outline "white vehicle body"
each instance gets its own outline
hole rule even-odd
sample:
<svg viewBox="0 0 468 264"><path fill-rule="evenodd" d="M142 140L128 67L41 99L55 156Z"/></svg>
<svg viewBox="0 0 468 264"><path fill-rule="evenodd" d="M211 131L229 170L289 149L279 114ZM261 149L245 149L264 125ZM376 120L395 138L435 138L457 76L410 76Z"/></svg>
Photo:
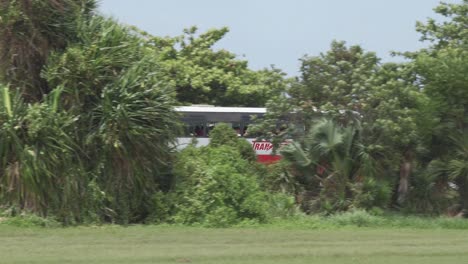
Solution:
<svg viewBox="0 0 468 264"><path fill-rule="evenodd" d="M181 149L191 143L194 137L197 141L197 146L205 146L209 144L209 131L219 123L225 123L229 125L237 131L239 137L242 137L249 142L256 153L259 162L272 162L281 158L277 155L272 155L272 146L271 142L265 141L258 141L254 138L248 137L247 128L251 122L251 116L263 116L266 112L266 108L240 107L218 107L212 106L198 105L196 106L184 106L176 107L176 111L182 114L182 120L185 124L184 136L178 138L178 148Z"/></svg>

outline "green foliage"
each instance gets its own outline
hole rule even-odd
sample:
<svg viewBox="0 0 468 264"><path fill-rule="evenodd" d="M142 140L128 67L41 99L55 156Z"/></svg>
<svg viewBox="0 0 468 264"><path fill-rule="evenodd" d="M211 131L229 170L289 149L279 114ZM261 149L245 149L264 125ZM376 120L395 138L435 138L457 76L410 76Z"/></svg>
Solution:
<svg viewBox="0 0 468 264"><path fill-rule="evenodd" d="M373 178L367 178L360 182L354 183L351 189L353 192L353 196L352 206L356 208L360 208L364 209L369 210L373 208L384 208L388 206L390 202L391 198L392 192L391 186L383 182L379 182Z"/></svg>
<svg viewBox="0 0 468 264"><path fill-rule="evenodd" d="M331 44L331 50L316 56L310 56L302 58L301 78L288 89L289 98L274 97L267 105L269 112L255 130L262 132L262 136L274 142L276 147L287 139L292 139L296 142L281 150L285 158L294 161L294 174L299 175L299 181L309 193L305 197L322 197L314 200L312 207L326 208L333 211L338 208L345 209L352 205L352 195L349 187L355 184L362 184L364 180L374 179L378 182L385 181L396 185L398 192L396 200L403 201L408 191L408 181L417 156L427 151L423 144L430 140L430 130L437 122L432 113L429 99L415 84L417 80L412 64L379 64L379 60L373 53L364 51L360 46L347 47L344 42L335 42ZM287 120L285 129L278 131L279 120ZM317 178L316 171L328 169L322 179ZM319 126L316 120L323 116L329 119Z"/></svg>
<svg viewBox="0 0 468 264"><path fill-rule="evenodd" d="M142 46L143 41L137 37L133 31L129 28L121 25L112 19L95 16L89 20L83 21L79 26L79 41L70 46L63 52L55 52L50 57L43 75L51 87L65 87L64 93L63 104L66 108L78 107L78 110L94 107L98 102L104 87L111 85L133 66L144 58L144 49ZM149 78L154 82L156 69L152 69L145 78ZM147 58L155 59L154 57L148 56Z"/></svg>
<svg viewBox="0 0 468 264"><path fill-rule="evenodd" d="M40 227L59 227L62 225L58 221L50 217L47 218L38 216L38 215L28 212L21 212L21 214L17 214L17 208L11 207L6 209L4 208L0 208L0 225L19 227L23 228Z"/></svg>
<svg viewBox="0 0 468 264"><path fill-rule="evenodd" d="M361 47L357 46L346 47L345 42L332 41L331 48L327 53L323 53L319 56L305 57L301 59L301 75L300 83L294 86L288 91L292 96L297 105L310 106L320 111L327 111L334 115L338 115L340 110L359 110L366 92L371 86L370 78L373 76L377 68L378 59L374 53L364 51Z"/></svg>
<svg viewBox="0 0 468 264"><path fill-rule="evenodd" d="M137 212L139 207L146 201L157 186L158 179L170 158L170 145L174 140L179 127L177 116L172 107L174 103L171 90L161 85L155 75L149 74L153 70L157 70L157 65L146 61L141 61L128 70L110 86L104 88L101 96L102 101L91 113L89 121L91 127L87 128L90 132L86 135L88 155L94 159L98 176L97 181L103 185L103 189L110 197L117 215L125 215L123 211L119 214L119 209ZM133 215L127 221L133 221ZM102 146L97 149L91 146ZM135 190L140 190L136 194Z"/></svg>
<svg viewBox="0 0 468 264"><path fill-rule="evenodd" d="M327 218L333 224L339 226L355 226L359 227L380 226L384 220L381 217L370 214L366 211L362 210L353 210L348 212L338 213Z"/></svg>
<svg viewBox="0 0 468 264"><path fill-rule="evenodd" d="M276 218L284 218L286 219L294 216L299 213L299 209L293 196L285 193L270 193L268 197L269 199L269 216Z"/></svg>
<svg viewBox="0 0 468 264"><path fill-rule="evenodd" d="M457 204L457 193L448 183L445 173L440 173L441 164L437 164L437 161L432 161L426 169L416 173L411 180L411 186L413 186L409 194L407 202L403 204L403 211L421 214L432 215L439 215L447 212L450 206Z"/></svg>
<svg viewBox="0 0 468 264"><path fill-rule="evenodd" d="M438 14L443 16L448 20L441 23L439 23L434 19L430 18L425 24L421 22L417 22L416 30L421 33L421 40L425 41L429 41L434 44L434 48L437 49L443 48L450 45L456 44L467 43L468 37L468 29L465 27L468 22L468 0L463 0L459 3L446 3L442 2L433 10Z"/></svg>
<svg viewBox="0 0 468 264"><path fill-rule="evenodd" d="M466 29L467 15L467 1L463 0L461 4L450 4L442 3L434 9L435 12L447 18L447 22L439 23L433 19L429 19L426 24L419 22L417 29L422 35L422 40L429 40L432 45L428 48L411 55L415 66L414 71L420 78L421 85L424 85L424 93L428 96L431 101L431 107L434 109L432 114L437 121L435 126L431 128L433 136L430 143L434 158L447 158L444 156L450 156L450 151L453 147L453 141L449 140L453 132L458 133L466 129L468 112L467 111L468 97L467 88L468 80L465 73L467 69L468 61L467 51L468 39L468 30Z"/></svg>
<svg viewBox="0 0 468 264"><path fill-rule="evenodd" d="M108 218L115 218L115 213L107 206L108 202L108 197L105 192L101 190L101 188L94 178L88 182L88 184L86 187L86 192L83 198L86 206L84 211L81 212L82 219L78 219L76 222L80 223L81 222L87 224L98 224L103 222Z"/></svg>
<svg viewBox="0 0 468 264"><path fill-rule="evenodd" d="M64 112L58 112L55 107L56 98L47 98L42 104L26 105L22 99L19 93L10 93L5 87L1 87L5 92L1 98L3 103L0 107L0 137L2 141L0 145L0 154L2 158L0 165L0 177L1 181L0 192L4 199L11 205L16 205L22 208L47 215L48 212L59 215L64 214L78 214L75 200L79 198L79 191L83 186L80 163L75 160L80 154L74 140L70 137L76 117ZM58 89L53 96L60 96Z"/></svg>
<svg viewBox="0 0 468 264"><path fill-rule="evenodd" d="M321 211L328 214L349 209L354 210L328 218L332 225L368 226L419 225L427 220L387 220L370 212L378 212L390 205L412 212L438 214L456 206L462 214L468 207L468 81L467 0L457 4L440 4L434 11L447 19L441 24L430 18L426 23L417 23L417 29L431 44L428 48L406 55L412 61L403 64L391 63L381 64L375 54L356 46L346 46L345 42L332 41L329 52L301 58L301 76L295 80L286 78L282 71L275 68L253 71L232 52L212 48L228 33L228 28L214 29L198 35L196 27L185 30L182 36L170 38L155 37L136 28L125 26L95 13L96 0L0 0L0 206L15 209L6 222L24 226L46 225L50 216L65 224L112 222L125 224L144 221L160 223L169 222L212 226L253 225L278 217L296 216L296 201L307 212ZM218 124L210 134L212 143L207 147L197 149L190 147L181 152L173 165L173 144L179 129L179 118L172 106L186 103L201 103L228 106L267 106L269 111L258 124L249 127L249 133L272 141L276 151L285 140L294 140L281 149L284 161L267 167L253 163L256 158L251 145L225 124ZM438 227L452 224L441 220L431 226ZM320 226L321 217L315 223Z"/></svg>
<svg viewBox="0 0 468 264"><path fill-rule="evenodd" d="M174 172L176 179L176 190L175 213L173 217L173 222L188 224L198 224L221 227L236 224L243 220L250 219L262 222L267 221L268 205L267 194L261 190L256 177L252 172L247 161L243 159L235 148L226 145L222 146L212 146L199 148L189 147L181 152L174 166Z"/></svg>
<svg viewBox="0 0 468 264"><path fill-rule="evenodd" d="M239 141L237 137L238 137L234 129L232 129L228 124L222 123L218 123L210 133L210 145L214 147L224 145L235 147Z"/></svg>
<svg viewBox="0 0 468 264"><path fill-rule="evenodd" d="M110 19L94 16L78 21L74 24L75 36L64 50L58 49L50 56L43 74L50 92L35 103L27 105L24 98L29 98L23 89L1 87L0 124L1 145L0 150L0 193L3 203L44 216L53 215L66 224L108 221L122 223L142 221L149 214L151 207L150 199L159 189L158 183L167 182L168 168L172 154L172 145L179 128L178 116L172 107L176 104L174 90L161 76L161 67L153 51L147 51L142 40L134 31Z"/></svg>
<svg viewBox="0 0 468 264"><path fill-rule="evenodd" d="M425 87L424 91L430 98L433 106L437 109L436 115L442 124L437 127L436 133L442 136L453 129L463 129L468 122L468 111L466 106L468 105L468 78L465 73L468 69L468 58L467 45L459 47L448 47L437 51L436 55L422 53L415 59L416 70L421 76Z"/></svg>
<svg viewBox="0 0 468 264"><path fill-rule="evenodd" d="M301 188L299 183L290 170L292 165L285 159L281 159L280 161L270 164L256 163L254 167L256 171L256 174L260 176L262 186L270 192L275 193L283 193L291 195L294 195L300 192Z"/></svg>
<svg viewBox="0 0 468 264"><path fill-rule="evenodd" d="M176 87L178 101L182 104L207 104L221 106L263 106L268 99L284 91L289 81L285 80L285 73L278 69L274 68L255 71L248 69L247 61L237 59L236 55L226 50L214 50L213 46L229 32L228 28L212 29L197 35L197 27L184 30L184 35L172 38L162 38L152 36L145 32L139 31L146 40L146 47L155 51L163 65L165 79Z"/></svg>
<svg viewBox="0 0 468 264"><path fill-rule="evenodd" d="M292 142L281 149L281 153L291 164L294 169L293 171L299 183L303 185L304 191L302 202L304 209L309 212L318 210L322 210L330 213L336 211L348 209L355 198L354 205L360 207L374 206L370 200L377 199L375 203L381 205L388 201L389 191L386 196L384 190L372 190L372 180L377 172L374 160L366 153L366 149L360 143L360 127L358 123L344 127L339 125L331 120L323 119L316 122L302 142ZM383 197L372 196L380 193ZM351 186L356 188L353 194ZM371 194L367 192L376 191Z"/></svg>
<svg viewBox="0 0 468 264"><path fill-rule="evenodd" d="M17 216L11 217L7 217L3 219L0 221L0 225L12 226L17 227L25 228L40 227L45 227L50 228L57 227L61 227L61 226L60 222L50 218L46 218L40 217L34 214L23 213L23 214Z"/></svg>
<svg viewBox="0 0 468 264"><path fill-rule="evenodd" d="M415 198L419 205L419 209L427 207L429 212L440 212L447 208L450 202L454 203L455 191L458 193L458 203L462 209L466 209L468 205L468 192L467 188L468 184L468 133L464 133L460 132L455 135L453 131L453 136L449 139L454 146L449 155L439 159L435 159L430 162L423 175L418 178L415 190L416 197Z"/></svg>
<svg viewBox="0 0 468 264"><path fill-rule="evenodd" d="M218 123L210 133L210 146L216 147L223 145L230 146L236 148L240 153L243 158L249 161L256 161L256 155L250 143L242 138L239 138L234 129L227 124L223 123Z"/></svg>
<svg viewBox="0 0 468 264"><path fill-rule="evenodd" d="M170 221L172 210L173 200L177 197L172 193L165 193L161 191L157 191L153 196L150 210L150 214L146 220L145 218L145 222L150 223L158 223L156 224L164 223Z"/></svg>
<svg viewBox="0 0 468 264"><path fill-rule="evenodd" d="M69 42L76 40L77 36L77 24L90 15L96 5L96 0L61 0L49 1L1 0L0 5L0 58L2 58L0 65L0 81L11 84L15 87L22 89L24 97L29 101L38 101L53 88L48 85L40 75L50 52L54 50L63 50Z"/></svg>
<svg viewBox="0 0 468 264"><path fill-rule="evenodd" d="M251 143L246 140L242 139L239 139L237 145L238 146L236 146L240 153L243 158L249 161L254 162L257 160L257 157L255 152L253 148Z"/></svg>
<svg viewBox="0 0 468 264"><path fill-rule="evenodd" d="M432 115L435 120L434 125L430 128L431 134L428 142L430 154L426 157L428 175L435 180L434 187L437 193L444 189L450 194L452 188L445 188L449 185L455 185L459 196L459 203L465 211L468 207L467 198L467 181L466 181L468 158L466 154L468 118L468 80L466 74L468 63L468 31L466 27L467 22L468 2L464 0L458 4L450 4L442 3L433 10L448 19L442 23L438 23L433 19L429 19L426 24L418 23L417 30L422 33L422 40L429 40L431 44L429 48L410 55L413 59L415 73L420 77L420 82L424 87L424 93L430 100L430 105L432 109Z"/></svg>

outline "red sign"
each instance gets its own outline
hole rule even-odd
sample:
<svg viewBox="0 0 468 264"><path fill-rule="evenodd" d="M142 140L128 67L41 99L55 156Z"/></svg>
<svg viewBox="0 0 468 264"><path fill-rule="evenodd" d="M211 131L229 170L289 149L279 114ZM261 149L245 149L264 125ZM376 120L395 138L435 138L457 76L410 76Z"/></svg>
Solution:
<svg viewBox="0 0 468 264"><path fill-rule="evenodd" d="M256 152L258 150L268 151L272 150L273 146L274 145L270 142L266 141L255 142L254 140L253 144L253 148Z"/></svg>
<svg viewBox="0 0 468 264"><path fill-rule="evenodd" d="M281 159L281 155L272 155L273 145L271 142L267 141L252 141L252 145L253 149L256 153L257 157L257 161L263 163L272 163L277 161Z"/></svg>

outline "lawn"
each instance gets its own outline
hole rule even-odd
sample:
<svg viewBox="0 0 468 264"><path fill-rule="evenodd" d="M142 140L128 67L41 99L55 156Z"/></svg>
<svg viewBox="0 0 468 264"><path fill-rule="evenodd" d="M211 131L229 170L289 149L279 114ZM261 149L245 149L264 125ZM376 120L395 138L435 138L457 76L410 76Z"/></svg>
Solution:
<svg viewBox="0 0 468 264"><path fill-rule="evenodd" d="M468 230L445 230L350 228L331 230L310 230L271 228L251 228L211 229L180 227L144 226L121 227L117 226L62 228L23 228L0 226L0 263L184 263L257 263L325 263L421 263L426 264L453 263L468 263Z"/></svg>

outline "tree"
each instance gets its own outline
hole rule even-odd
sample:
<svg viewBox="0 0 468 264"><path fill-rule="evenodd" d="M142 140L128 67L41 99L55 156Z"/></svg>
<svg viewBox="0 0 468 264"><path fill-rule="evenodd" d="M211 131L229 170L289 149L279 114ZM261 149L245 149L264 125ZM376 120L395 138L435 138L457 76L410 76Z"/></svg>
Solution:
<svg viewBox="0 0 468 264"><path fill-rule="evenodd" d="M417 30L422 33L422 40L429 40L432 44L428 49L424 49L413 55L417 73L419 74L421 85L424 85L424 91L434 102L434 106L438 109L440 120L446 120L447 125L452 126L457 129L465 129L467 126L468 106L468 78L465 74L468 66L468 30L466 26L468 23L468 0L463 0L462 4L449 4L443 3L435 8L435 12L446 17L448 21L439 24L433 19L429 19L426 24L419 22Z"/></svg>
<svg viewBox="0 0 468 264"><path fill-rule="evenodd" d="M345 42L333 42L330 51L314 57L306 57L302 58L301 77L288 90L289 97L278 97L267 104L269 111L257 130L266 132L264 136L273 140L278 145L288 138L301 141L307 137L309 128L313 127L314 121L322 115L332 119L337 123L345 127L358 121L361 125L362 143L371 158L378 161L381 173L374 176L394 183L396 194L395 202L401 204L407 195L409 183L409 177L414 167L414 161L421 148L423 131L419 127L427 126L432 120L430 115L423 114L423 110L427 110L428 100L415 84L415 80L412 65L391 63L385 64L379 64L379 59L372 53L366 52L359 46L346 47ZM278 132L281 120L289 120L288 129Z"/></svg>
<svg viewBox="0 0 468 264"><path fill-rule="evenodd" d="M70 41L77 40L77 23L91 14L96 5L96 0L57 0L53 1L23 0L18 1L10 0L1 0L0 5L0 48L0 81L22 89L23 94L28 101L37 101L42 99L42 95L48 93L51 89L41 76L41 72L47 60L49 53L53 50L63 50Z"/></svg>
<svg viewBox="0 0 468 264"><path fill-rule="evenodd" d="M464 209L467 209L466 190L467 183L464 176L464 164L468 164L468 159L463 153L464 143L462 139L466 137L468 124L468 79L466 75L468 68L468 30L466 26L468 22L468 1L464 0L459 4L448 4L442 3L433 10L448 19L442 23L437 23L433 18L424 23L419 22L417 29L422 35L422 41L427 40L431 43L430 47L410 55L415 66L415 71L418 77L418 81L425 95L429 98L433 117L438 122L430 129L431 133L429 142L430 154L425 158L428 165L428 174L435 174L441 179L445 179L445 186L450 181L456 185L460 198L460 203Z"/></svg>
<svg viewBox="0 0 468 264"><path fill-rule="evenodd" d="M174 88L162 77L162 66L152 49L148 50L143 39L132 29L97 15L91 15L70 26L74 35L64 40L67 45L47 53L47 63L34 61L34 66L42 69L41 75L48 88L47 93L41 91L33 103L28 103L34 86L27 90L13 82L9 88L2 86L2 104L0 108L0 133L2 140L0 150L0 193L2 205L29 211L42 215L53 215L65 223L93 221L109 221L123 223L142 221L151 211L151 197L166 184L174 143L179 127L179 117L172 107L176 104ZM80 6L81 13L88 7ZM33 60L34 54L25 57Z"/></svg>
<svg viewBox="0 0 468 264"><path fill-rule="evenodd" d="M256 161L256 156L255 152L253 149L251 144L243 138L239 138L237 134L233 128L229 125L224 123L218 123L210 133L210 141L209 145L214 147L223 145L230 146L236 148L244 159L248 161Z"/></svg>
<svg viewBox="0 0 468 264"><path fill-rule="evenodd" d="M48 58L48 62L42 75L50 87L64 87L63 99L62 103L67 110L76 111L88 110L96 106L101 100L100 96L106 86L110 85L121 75L135 64L146 58L151 58L157 64L157 58L152 51L146 51L144 47L144 41L138 37L135 31L127 27L118 24L115 20L98 16L94 16L78 25L80 37L63 51L52 52ZM158 63L157 70L162 71ZM162 79L162 74L157 75Z"/></svg>
<svg viewBox="0 0 468 264"><path fill-rule="evenodd" d="M299 105L304 104L310 104L318 111L334 112L336 115L341 110L353 110L357 111L360 109L363 97L371 85L369 81L377 70L379 60L374 53L366 52L359 46L346 47L345 42L332 41L330 50L317 56L302 58L301 75L298 85L293 86L288 92L295 99Z"/></svg>
<svg viewBox="0 0 468 264"><path fill-rule="evenodd" d="M322 119L314 124L309 131L309 133L302 141L290 143L281 149L281 153L293 166L297 179L305 188L309 197L303 205L307 211L320 210L331 212L349 209L353 204L359 206L365 203L368 208L375 206L385 206L389 200L389 192L382 197L362 197L363 186L372 186L368 191L376 192L372 189L381 189L384 193L386 189L377 185L373 180L379 171L375 160L369 155L368 150L361 142L361 128L358 122L349 125L344 127L329 119ZM360 196L359 201L354 203L354 197Z"/></svg>
<svg viewBox="0 0 468 264"><path fill-rule="evenodd" d="M261 190L257 177L248 161L241 157L241 153L234 147L227 145L213 145L199 148L190 146L183 150L178 157L174 166L174 172L176 179L176 186L172 192L174 212L172 219L175 223L192 224L202 224L206 226L225 227L233 225L245 220L264 222L268 220L268 202L266 193Z"/></svg>
<svg viewBox="0 0 468 264"><path fill-rule="evenodd" d="M435 19L429 18L426 23L421 22L417 22L416 29L421 35L421 41L430 41L433 45L430 49L438 50L448 46L467 44L468 36L468 30L466 26L468 22L468 0L463 0L460 4L439 3L441 4L434 8L434 10L437 14L444 16L448 21L438 23Z"/></svg>
<svg viewBox="0 0 468 264"><path fill-rule="evenodd" d="M116 23L115 21L97 16L92 18L80 26L80 40L61 53L57 53L51 56L44 75L51 84L58 87L65 87L62 100L64 109L80 115L80 119L76 122L75 137L83 152L83 157L88 175L106 195L106 206L113 212L108 218L123 223L141 221L150 209L149 197L164 184L171 156L172 147L179 128L179 119L173 108L176 103L174 88L164 80L162 66L154 52L145 48L143 40L131 29Z"/></svg>
<svg viewBox="0 0 468 264"><path fill-rule="evenodd" d="M162 38L152 36L145 32L139 33L147 39L147 46L155 50L163 64L167 81L175 85L178 101L182 104L208 104L220 106L263 106L268 99L283 92L288 83L284 79L285 73L275 68L254 71L249 69L247 61L237 59L236 55L226 50L214 50L213 46L228 33L228 28L214 29L198 35L196 26L191 28L184 30L184 35L172 38Z"/></svg>
<svg viewBox="0 0 468 264"><path fill-rule="evenodd" d="M75 141L70 135L74 129L74 121L76 116L58 110L58 101L61 90L57 90L41 104L28 105L24 101L19 91L10 90L7 86L2 86L0 110L0 135L1 141L0 146L0 195L2 202L2 206L11 206L20 211L25 210L40 213L44 215L55 214L59 217L63 216L66 212L67 216L79 215L76 202L81 200L80 189L86 187L86 181L82 179L83 174L79 171L80 159L80 154Z"/></svg>
<svg viewBox="0 0 468 264"><path fill-rule="evenodd" d="M277 145L292 135L296 137L303 137L311 127L315 118L325 113L330 117L339 119L345 124L349 118L357 117L356 113L359 115L371 85L371 81L378 67L378 58L372 53L366 52L359 46L346 47L345 42L332 41L330 51L316 56L306 56L301 59L301 75L296 81L291 81L286 90L287 96L278 95L272 98L267 104L268 111L263 121L255 130L262 133ZM289 120L289 131L283 130L283 133L278 133L278 127L282 121ZM291 111L295 114L290 115Z"/></svg>
<svg viewBox="0 0 468 264"><path fill-rule="evenodd" d="M423 154L427 140L429 128L433 125L435 121L431 114L429 106L429 100L414 83L414 77L412 65L408 64L400 64L388 63L380 66L377 72L371 81L372 88L368 90L365 101L361 109L363 124L363 143L373 150L373 156L381 161L381 166L391 173L387 177L395 180L394 174L398 174L398 181L394 181L396 194L394 202L399 205L403 205L410 189L410 177L415 171L418 156Z"/></svg>

